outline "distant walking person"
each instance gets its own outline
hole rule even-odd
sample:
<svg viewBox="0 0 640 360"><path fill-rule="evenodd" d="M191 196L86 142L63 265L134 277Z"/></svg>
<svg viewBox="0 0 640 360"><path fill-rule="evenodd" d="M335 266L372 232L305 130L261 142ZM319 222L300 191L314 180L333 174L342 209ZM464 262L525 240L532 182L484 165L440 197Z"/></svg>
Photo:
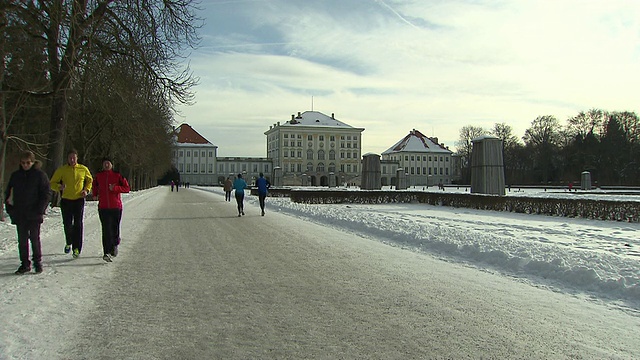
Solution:
<svg viewBox="0 0 640 360"><path fill-rule="evenodd" d="M42 272L42 255L40 235L40 227L43 222L46 209L51 198L51 193L48 176L40 168L40 162L35 160L34 154L28 150L21 154L20 161L20 168L11 174L5 193L5 204L7 212L11 219L11 223L16 225L17 230L19 255L21 263L15 274L24 274L31 271L31 262L29 258L29 240L31 243L32 259L36 274Z"/></svg>
<svg viewBox="0 0 640 360"><path fill-rule="evenodd" d="M112 262L112 257L116 257L118 253L118 246L120 243L120 224L122 216L123 208L121 197L121 193L128 193L130 190L129 182L120 173L113 170L113 165L110 158L104 158L102 162L103 169L95 175L93 186L93 195L98 197L98 212L102 227L103 260L107 262Z"/></svg>
<svg viewBox="0 0 640 360"><path fill-rule="evenodd" d="M231 178L232 177L227 177L224 184L225 198L225 200L230 202L231 200L231 193L233 188L233 184Z"/></svg>
<svg viewBox="0 0 640 360"><path fill-rule="evenodd" d="M236 178L233 183L233 187L235 190L235 196L237 203L238 213L238 217L245 215L243 208L244 194L244 189L248 187L245 181L242 177L242 174L238 174Z"/></svg>
<svg viewBox="0 0 640 360"><path fill-rule="evenodd" d="M261 215L264 216L265 214L265 201L268 191L270 187L270 182L265 178L263 173L260 173L258 178L256 182L258 189L259 202L261 210Z"/></svg>
<svg viewBox="0 0 640 360"><path fill-rule="evenodd" d="M65 254L71 252L75 259L81 254L83 242L83 221L85 202L85 198L90 192L92 188L93 179L89 169L85 166L78 163L78 152L75 150L70 150L67 155L67 164L60 167L55 171L50 181L51 189L55 191L62 191L62 197L60 205L63 221L66 243L64 250Z"/></svg>

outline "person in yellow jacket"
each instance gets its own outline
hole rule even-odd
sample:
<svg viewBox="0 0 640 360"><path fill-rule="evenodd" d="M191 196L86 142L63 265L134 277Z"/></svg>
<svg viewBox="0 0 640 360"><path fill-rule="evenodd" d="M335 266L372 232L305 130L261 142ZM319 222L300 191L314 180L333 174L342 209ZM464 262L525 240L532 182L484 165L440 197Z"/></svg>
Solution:
<svg viewBox="0 0 640 360"><path fill-rule="evenodd" d="M91 173L87 167L78 163L78 152L75 150L70 150L67 154L67 164L60 167L56 170L50 180L52 190L62 192L60 205L63 221L66 243L64 250L65 253L72 252L73 257L77 258L82 251L83 239L83 218L84 214L85 198L91 191L93 180Z"/></svg>

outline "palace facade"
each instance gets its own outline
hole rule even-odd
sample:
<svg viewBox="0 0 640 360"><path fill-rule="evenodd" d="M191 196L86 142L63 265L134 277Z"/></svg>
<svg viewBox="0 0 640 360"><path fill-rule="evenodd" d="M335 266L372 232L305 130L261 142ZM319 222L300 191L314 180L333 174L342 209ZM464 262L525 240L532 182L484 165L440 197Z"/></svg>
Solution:
<svg viewBox="0 0 640 360"><path fill-rule="evenodd" d="M291 115L289 122L272 124L265 133L267 140L267 157L217 157L218 148L185 123L176 128L174 136L175 146L173 153L173 162L182 182L188 182L195 185L221 185L227 177L242 174L248 184L253 184L261 171L270 182L277 178L280 186L333 186L360 185L362 173L362 134L365 129L354 127L337 119L333 113L329 116L317 111L306 111ZM450 184L455 177L453 154L444 144L439 144L437 138L426 136L414 129L402 139L381 154L381 186L398 185L397 176L405 176L407 186L427 186Z"/></svg>

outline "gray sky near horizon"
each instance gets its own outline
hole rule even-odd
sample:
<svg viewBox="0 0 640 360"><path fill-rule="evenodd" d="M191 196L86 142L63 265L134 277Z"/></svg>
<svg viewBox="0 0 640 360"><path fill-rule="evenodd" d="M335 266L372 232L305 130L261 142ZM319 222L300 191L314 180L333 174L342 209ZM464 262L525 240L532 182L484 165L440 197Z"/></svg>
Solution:
<svg viewBox="0 0 640 360"><path fill-rule="evenodd" d="M470 0L462 1L409 0L405 1L351 0L298 1L292 0L201 0L199 15L204 21L201 46L189 56L189 65L201 82L196 88L196 105L181 108L176 124L187 123L218 147L218 156L266 156L265 132L275 123L288 121L294 113L312 110L331 115L352 126L365 128L362 138L364 152L381 153L414 129L435 137L453 150L461 128L467 124L491 129L495 123L508 123L520 139L537 116L554 115L564 126L567 118L592 108L614 111L639 111L639 97L635 87L640 81L640 2L616 0L608 1L547 0L529 1Z"/></svg>

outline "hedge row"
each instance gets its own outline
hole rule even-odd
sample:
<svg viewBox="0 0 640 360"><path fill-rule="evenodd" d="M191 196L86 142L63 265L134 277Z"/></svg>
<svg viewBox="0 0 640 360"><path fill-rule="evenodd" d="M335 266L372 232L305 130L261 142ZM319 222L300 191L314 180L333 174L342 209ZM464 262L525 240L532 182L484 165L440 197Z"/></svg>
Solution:
<svg viewBox="0 0 640 360"><path fill-rule="evenodd" d="M640 202L579 199L538 198L534 197L505 197L479 194L461 193L441 193L402 191L372 191L362 190L358 191L332 190L325 190L319 191L303 189L271 189L270 196L289 196L293 202L313 204L338 204L349 203L372 204L395 203L423 203L433 205L489 210L568 217L635 222L640 221Z"/></svg>

